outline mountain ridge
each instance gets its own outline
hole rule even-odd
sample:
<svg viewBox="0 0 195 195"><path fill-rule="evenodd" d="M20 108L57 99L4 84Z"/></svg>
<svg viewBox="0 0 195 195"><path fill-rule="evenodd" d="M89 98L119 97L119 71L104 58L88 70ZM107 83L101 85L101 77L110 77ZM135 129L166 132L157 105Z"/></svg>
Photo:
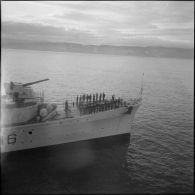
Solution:
<svg viewBox="0 0 195 195"><path fill-rule="evenodd" d="M39 41L20 40L8 39L2 39L1 41L1 45L3 48L18 49L37 50L46 51L67 52L87 53L98 54L118 55L133 56L154 57L158 57L179 58L190 58L190 59L194 58L194 49L192 48L180 48L172 47L150 46L123 46L101 45L86 45L78 43L73 43L65 42L61 43L57 42Z"/></svg>

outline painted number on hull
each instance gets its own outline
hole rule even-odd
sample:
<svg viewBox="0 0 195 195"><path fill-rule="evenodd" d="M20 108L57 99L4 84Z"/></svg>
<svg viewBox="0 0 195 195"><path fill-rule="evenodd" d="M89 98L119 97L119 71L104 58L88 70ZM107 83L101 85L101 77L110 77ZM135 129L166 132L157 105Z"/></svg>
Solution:
<svg viewBox="0 0 195 195"><path fill-rule="evenodd" d="M8 144L15 144L16 142L16 134L12 134L8 135Z"/></svg>

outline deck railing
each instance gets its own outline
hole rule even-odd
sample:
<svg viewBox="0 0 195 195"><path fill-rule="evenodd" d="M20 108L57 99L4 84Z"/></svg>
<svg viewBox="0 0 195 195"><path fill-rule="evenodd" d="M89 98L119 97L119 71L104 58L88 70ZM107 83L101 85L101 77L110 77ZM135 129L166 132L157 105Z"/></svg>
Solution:
<svg viewBox="0 0 195 195"><path fill-rule="evenodd" d="M126 101L125 101L121 99L117 99L113 100L113 99L101 101L87 101L89 102L84 101L76 102L72 101L64 100L64 103L55 103L58 107L59 110L64 110L68 115L68 113L74 116L77 115L82 115L91 114L95 113L100 112L111 110L119 108L124 107L132 106L136 104L140 104L142 100L140 99L142 98L133 98L135 99L130 99Z"/></svg>

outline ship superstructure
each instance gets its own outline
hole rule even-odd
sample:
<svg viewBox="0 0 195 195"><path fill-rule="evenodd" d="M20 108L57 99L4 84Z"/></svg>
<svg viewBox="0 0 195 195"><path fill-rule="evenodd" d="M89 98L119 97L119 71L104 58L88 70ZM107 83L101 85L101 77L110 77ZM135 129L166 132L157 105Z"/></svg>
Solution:
<svg viewBox="0 0 195 195"><path fill-rule="evenodd" d="M67 101L64 102L64 111L57 111L57 104L52 104L44 103L43 97L37 99L32 90L27 88L29 85L44 81L46 80L42 80L40 81L34 82L27 84L19 84L17 89L15 88L16 84L10 84L6 90L8 97L12 96L12 107L7 105L11 104L4 101L4 105L2 108L2 116L3 122L1 125L1 152L7 152L55 145L94 139L130 133L131 126L136 112L142 101L142 97L131 99L125 101L121 98L117 98L113 95L109 100L104 93L98 94L77 96L76 101L70 103ZM9 112L4 110L9 107ZM23 93L25 87L25 95ZM17 117L17 111L19 116L21 117ZM142 93L143 87L140 92ZM22 110L22 116L20 108Z"/></svg>
<svg viewBox="0 0 195 195"><path fill-rule="evenodd" d="M5 91L5 95L2 96L1 101L1 124L4 125L13 125L22 124L27 122L37 115L38 109L39 104L43 104L43 96L36 96L36 94L32 88L30 86L41 82L49 80L50 79L43 79L45 80L41 80L29 83L24 84L20 83L16 83L12 82L8 83L4 83Z"/></svg>

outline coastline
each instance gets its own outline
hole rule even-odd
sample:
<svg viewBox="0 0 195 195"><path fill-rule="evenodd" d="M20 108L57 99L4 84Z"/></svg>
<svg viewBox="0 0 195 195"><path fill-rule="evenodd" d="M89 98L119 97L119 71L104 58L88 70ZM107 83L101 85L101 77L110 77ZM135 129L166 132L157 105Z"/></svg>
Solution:
<svg viewBox="0 0 195 195"><path fill-rule="evenodd" d="M71 53L92 54L104 55L121 56L128 56L147 57L162 58L189 59L193 59L194 57L194 49L192 48L177 48L155 47L144 47L130 46L132 47L126 46L121 46L99 45L101 46L93 45L84 45L73 43L62 43L42 42L38 42L20 41L6 40L2 40L2 42L1 47L5 49L27 50L36 51L46 51L65 53L63 52Z"/></svg>

